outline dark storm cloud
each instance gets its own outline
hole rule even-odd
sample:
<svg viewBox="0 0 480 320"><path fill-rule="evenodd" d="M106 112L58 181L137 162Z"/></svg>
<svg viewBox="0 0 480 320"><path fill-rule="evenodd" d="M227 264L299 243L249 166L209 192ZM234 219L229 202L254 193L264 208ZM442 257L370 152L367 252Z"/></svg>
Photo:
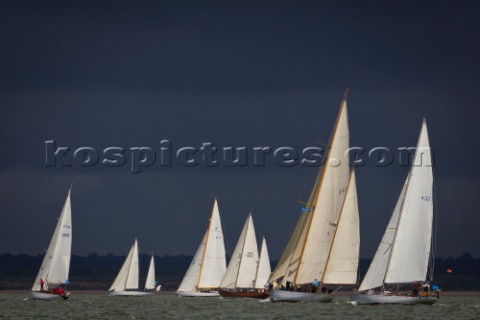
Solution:
<svg viewBox="0 0 480 320"><path fill-rule="evenodd" d="M44 140L55 139L60 145L96 147L146 145L156 147L161 139L170 139L175 147L211 141L217 145L290 146L298 149L328 140L343 90L350 87L349 110L352 145L398 147L416 144L422 117L427 114L431 143L435 150L438 218L438 255L455 255L467 250L478 256L479 239L475 236L480 204L475 192L480 187L477 143L478 129L479 39L478 4L472 1L436 2L395 1L343 2L292 1L124 2L8 2L0 3L0 140L3 152L0 161L0 251L36 253L42 251L47 244L71 180L75 180L72 198L74 214L74 253L97 252L125 253L133 237L138 235L142 252L193 254L206 226L214 195L218 197L230 253L248 211L253 207L257 233L266 235L274 259L279 255L299 214L298 200L305 200L317 169L297 167L235 168L148 168L136 176L121 168L47 168L44 164ZM362 256L371 256L380 239L408 169L395 166L384 168L366 166L357 171L362 234Z"/></svg>

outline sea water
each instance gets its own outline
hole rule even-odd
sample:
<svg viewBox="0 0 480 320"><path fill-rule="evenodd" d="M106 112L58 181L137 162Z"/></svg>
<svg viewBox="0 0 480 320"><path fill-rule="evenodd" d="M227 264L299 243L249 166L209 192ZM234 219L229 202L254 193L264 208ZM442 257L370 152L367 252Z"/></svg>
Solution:
<svg viewBox="0 0 480 320"><path fill-rule="evenodd" d="M74 294L68 301L37 301L24 299L28 294L10 293L0 293L0 319L193 319L260 319L264 320L275 319L333 319L337 320L350 319L480 319L480 297L441 297L441 301L432 306L422 305L411 306L399 305L385 305L361 306L350 303L348 297L338 297L331 303L281 303L261 302L251 299L193 298L179 298L171 294L164 294L146 297L109 297L105 294Z"/></svg>

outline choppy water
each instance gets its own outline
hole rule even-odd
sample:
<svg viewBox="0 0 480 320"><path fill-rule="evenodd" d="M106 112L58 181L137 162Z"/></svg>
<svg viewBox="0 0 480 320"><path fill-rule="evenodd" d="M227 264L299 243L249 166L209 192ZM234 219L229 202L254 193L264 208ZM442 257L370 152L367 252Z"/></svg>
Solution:
<svg viewBox="0 0 480 320"><path fill-rule="evenodd" d="M337 297L333 303L326 304L312 303L259 303L258 300L240 299L198 298L178 298L173 295L160 295L140 298L130 297L110 297L100 294L76 294L66 301L23 301L26 295L16 294L0 294L0 319L210 319L293 319L297 320L306 319L417 319L480 319L480 297L442 297L440 302L432 306L421 305L413 306L361 306L348 303L348 297Z"/></svg>

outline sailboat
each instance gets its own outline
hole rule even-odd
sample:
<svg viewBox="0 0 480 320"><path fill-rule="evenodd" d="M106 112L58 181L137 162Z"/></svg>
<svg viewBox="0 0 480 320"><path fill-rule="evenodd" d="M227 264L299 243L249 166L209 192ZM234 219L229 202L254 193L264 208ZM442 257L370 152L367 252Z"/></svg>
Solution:
<svg viewBox="0 0 480 320"><path fill-rule="evenodd" d="M144 296L153 295L153 293L144 291L138 291L139 287L139 257L138 242L136 238L131 248L120 271L117 276L109 290L109 296Z"/></svg>
<svg viewBox="0 0 480 320"><path fill-rule="evenodd" d="M217 201L215 198L210 220L209 225L193 259L178 289L177 294L180 297L214 297L219 295L217 290L224 275L226 270L226 255L223 234Z"/></svg>
<svg viewBox="0 0 480 320"><path fill-rule="evenodd" d="M152 253L151 257L145 285L145 291L151 291L157 289L158 289L159 292L159 288L157 288L155 280L155 267L154 256Z"/></svg>
<svg viewBox="0 0 480 320"><path fill-rule="evenodd" d="M437 302L437 292L431 290L430 284L427 280L428 274L433 275L433 264L431 264L433 205L433 178L432 161L426 122L424 118L417 145L413 164L409 172L383 237L369 268L358 290L359 294L354 295L351 299L360 304L432 304ZM410 291L400 291L405 285L409 286Z"/></svg>
<svg viewBox="0 0 480 320"><path fill-rule="evenodd" d="M220 285L219 292L221 296L230 298L234 297L255 298L259 298L263 299L269 296L268 290L264 290L270 273L270 264L265 239L263 239L261 255L259 258L252 215L250 213L247 218L245 224L230 261L225 274Z"/></svg>
<svg viewBox="0 0 480 320"><path fill-rule="evenodd" d="M54 233L33 286L31 295L33 299L46 300L60 299L61 298L66 299L71 295L61 287L69 283L68 278L71 254L72 234L71 207L70 196L71 190L70 188L66 200L56 226Z"/></svg>
<svg viewBox="0 0 480 320"><path fill-rule="evenodd" d="M303 206L301 215L286 247L269 281L274 286L270 296L270 301L313 302L329 302L333 300L334 296L327 286L357 285L357 278L359 251L359 221L355 172L350 169L348 158L345 156L349 147L349 130L348 126L346 92L343 98L337 118L334 130L331 137L324 164L318 175L308 201Z"/></svg>

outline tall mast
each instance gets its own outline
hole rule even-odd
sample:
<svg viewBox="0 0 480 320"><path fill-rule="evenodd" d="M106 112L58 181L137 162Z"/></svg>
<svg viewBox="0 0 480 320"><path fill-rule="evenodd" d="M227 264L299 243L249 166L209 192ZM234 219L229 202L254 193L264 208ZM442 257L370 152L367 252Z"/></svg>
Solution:
<svg viewBox="0 0 480 320"><path fill-rule="evenodd" d="M209 236L211 225L213 219L213 215L215 208L216 201L216 197L215 197L210 219L207 231L204 249L203 251L199 274L196 288L199 289L199 286L202 273L204 260L208 243Z"/></svg>
<svg viewBox="0 0 480 320"><path fill-rule="evenodd" d="M311 212L309 219L308 225L299 260L293 283L297 283L296 282L301 265L307 240L309 236L311 225L313 220L314 210L318 198L318 194L320 190L323 180L323 178L326 168L328 165L329 156L330 156L331 145L335 137L340 118L343 111L345 102L347 98L348 93L348 89L346 89L343 96L339 112L336 120L335 127L330 139L326 157L321 172L316 181L314 187L307 203L307 207Z"/></svg>

